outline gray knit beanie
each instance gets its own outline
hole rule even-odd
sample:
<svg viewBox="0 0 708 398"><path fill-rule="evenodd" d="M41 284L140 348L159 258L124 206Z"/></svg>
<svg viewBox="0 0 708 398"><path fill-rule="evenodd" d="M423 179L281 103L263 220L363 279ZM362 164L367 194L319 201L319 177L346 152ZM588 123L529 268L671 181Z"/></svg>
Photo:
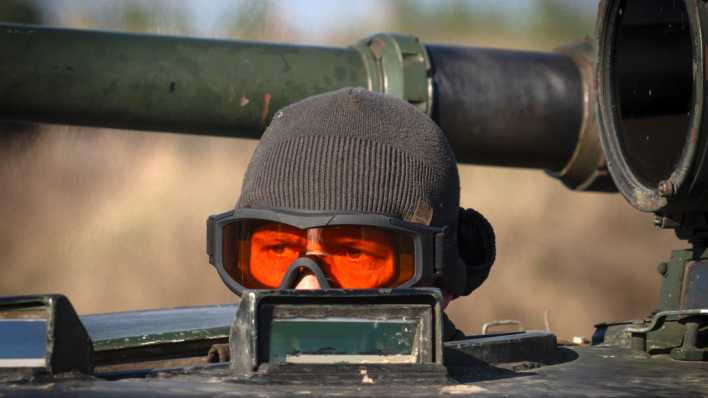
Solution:
<svg viewBox="0 0 708 398"><path fill-rule="evenodd" d="M245 176L237 208L273 208L333 212L342 211L381 214L416 223L448 228L445 257L446 261L443 279L437 282L442 288L455 295L467 294L465 266L457 255L457 224L459 208L459 179L455 157L444 134L432 120L408 103L392 97L357 88L347 88L311 97L288 106L277 112L253 154Z"/></svg>

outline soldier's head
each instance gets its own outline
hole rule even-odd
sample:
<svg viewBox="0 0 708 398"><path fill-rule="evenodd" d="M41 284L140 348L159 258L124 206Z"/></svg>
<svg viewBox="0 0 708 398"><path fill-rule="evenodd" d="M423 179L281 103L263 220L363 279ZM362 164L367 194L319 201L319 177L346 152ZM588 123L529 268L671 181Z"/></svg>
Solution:
<svg viewBox="0 0 708 398"><path fill-rule="evenodd" d="M228 286L238 294L245 288L387 288L417 286L438 286L450 296L466 295L484 280L494 259L494 239L492 229L480 214L459 208L459 178L454 155L444 135L434 122L410 104L395 98L361 89L349 88L307 98L277 112L253 154L245 176L240 197L234 211L211 217L211 260Z"/></svg>

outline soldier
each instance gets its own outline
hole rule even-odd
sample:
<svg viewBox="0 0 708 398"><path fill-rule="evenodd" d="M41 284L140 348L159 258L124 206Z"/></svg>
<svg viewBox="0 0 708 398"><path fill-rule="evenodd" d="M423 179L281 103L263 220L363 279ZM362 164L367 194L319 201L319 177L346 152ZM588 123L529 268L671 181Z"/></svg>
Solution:
<svg viewBox="0 0 708 398"><path fill-rule="evenodd" d="M244 289L271 288L319 289L324 288L387 288L421 286L438 286L444 294L444 307L452 299L469 294L486 279L495 257L494 233L486 219L474 210L459 208L459 178L454 155L443 133L433 121L410 104L395 98L355 88L347 88L303 99L277 112L258 145L247 169L240 197L233 211L210 217L211 239L217 236L221 243L214 246L219 255L209 257L227 286L240 295ZM445 316L445 341L465 337Z"/></svg>

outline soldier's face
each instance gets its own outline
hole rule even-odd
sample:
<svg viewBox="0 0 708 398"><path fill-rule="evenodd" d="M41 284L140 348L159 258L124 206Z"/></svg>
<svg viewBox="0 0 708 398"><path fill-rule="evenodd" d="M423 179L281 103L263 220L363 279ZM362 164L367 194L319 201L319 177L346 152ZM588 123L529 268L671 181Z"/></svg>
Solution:
<svg viewBox="0 0 708 398"><path fill-rule="evenodd" d="M297 284L294 286L295 290L318 290L322 288L317 278L312 273L308 272L309 273L304 274ZM453 296L447 292L443 292L443 299L441 305L444 311L448 305L453 298Z"/></svg>
<svg viewBox="0 0 708 398"><path fill-rule="evenodd" d="M317 290L321 289L318 279L311 273L306 273L295 286L295 290Z"/></svg>
<svg viewBox="0 0 708 398"><path fill-rule="evenodd" d="M315 261L320 269L333 287L352 289L361 289L387 287L395 287L396 281L402 277L410 280L414 271L414 261L411 253L401 249L400 239L392 232L378 227L346 225L302 230L282 224L268 223L259 227L250 235L249 266L250 275L260 283L271 288L279 287L288 272L300 272L296 289L318 289L322 287L315 276L307 273L307 268L290 271L292 264L301 257L307 257Z"/></svg>

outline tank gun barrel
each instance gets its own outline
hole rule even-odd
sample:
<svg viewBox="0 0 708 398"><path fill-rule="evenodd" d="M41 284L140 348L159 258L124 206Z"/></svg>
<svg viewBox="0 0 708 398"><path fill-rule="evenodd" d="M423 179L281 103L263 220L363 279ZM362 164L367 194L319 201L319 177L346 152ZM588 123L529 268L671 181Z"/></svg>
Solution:
<svg viewBox="0 0 708 398"><path fill-rule="evenodd" d="M0 118L16 120L66 124L258 138L275 110L292 102L313 94L347 86L366 86L366 74L359 55L350 49L300 47L272 44L63 29L30 26L4 25L0 28L0 47L3 53L0 63Z"/></svg>
<svg viewBox="0 0 708 398"><path fill-rule="evenodd" d="M403 98L433 117L446 133L460 162L546 169L564 178L569 164L575 162L589 113L582 69L569 54L484 49L434 45L424 46L413 37L393 34L378 34L347 48L334 48L107 32L2 24L0 28L0 119L252 138L258 138L277 109L308 96L349 86L363 87ZM602 155L597 144L587 168L595 170ZM580 181L565 182L572 187L589 186L584 175Z"/></svg>
<svg viewBox="0 0 708 398"><path fill-rule="evenodd" d="M434 118L447 134L460 162L557 170L563 167L572 154L577 141L583 115L583 88L579 69L570 58L561 54L460 47L430 44L427 48L435 69L433 77L436 90Z"/></svg>

